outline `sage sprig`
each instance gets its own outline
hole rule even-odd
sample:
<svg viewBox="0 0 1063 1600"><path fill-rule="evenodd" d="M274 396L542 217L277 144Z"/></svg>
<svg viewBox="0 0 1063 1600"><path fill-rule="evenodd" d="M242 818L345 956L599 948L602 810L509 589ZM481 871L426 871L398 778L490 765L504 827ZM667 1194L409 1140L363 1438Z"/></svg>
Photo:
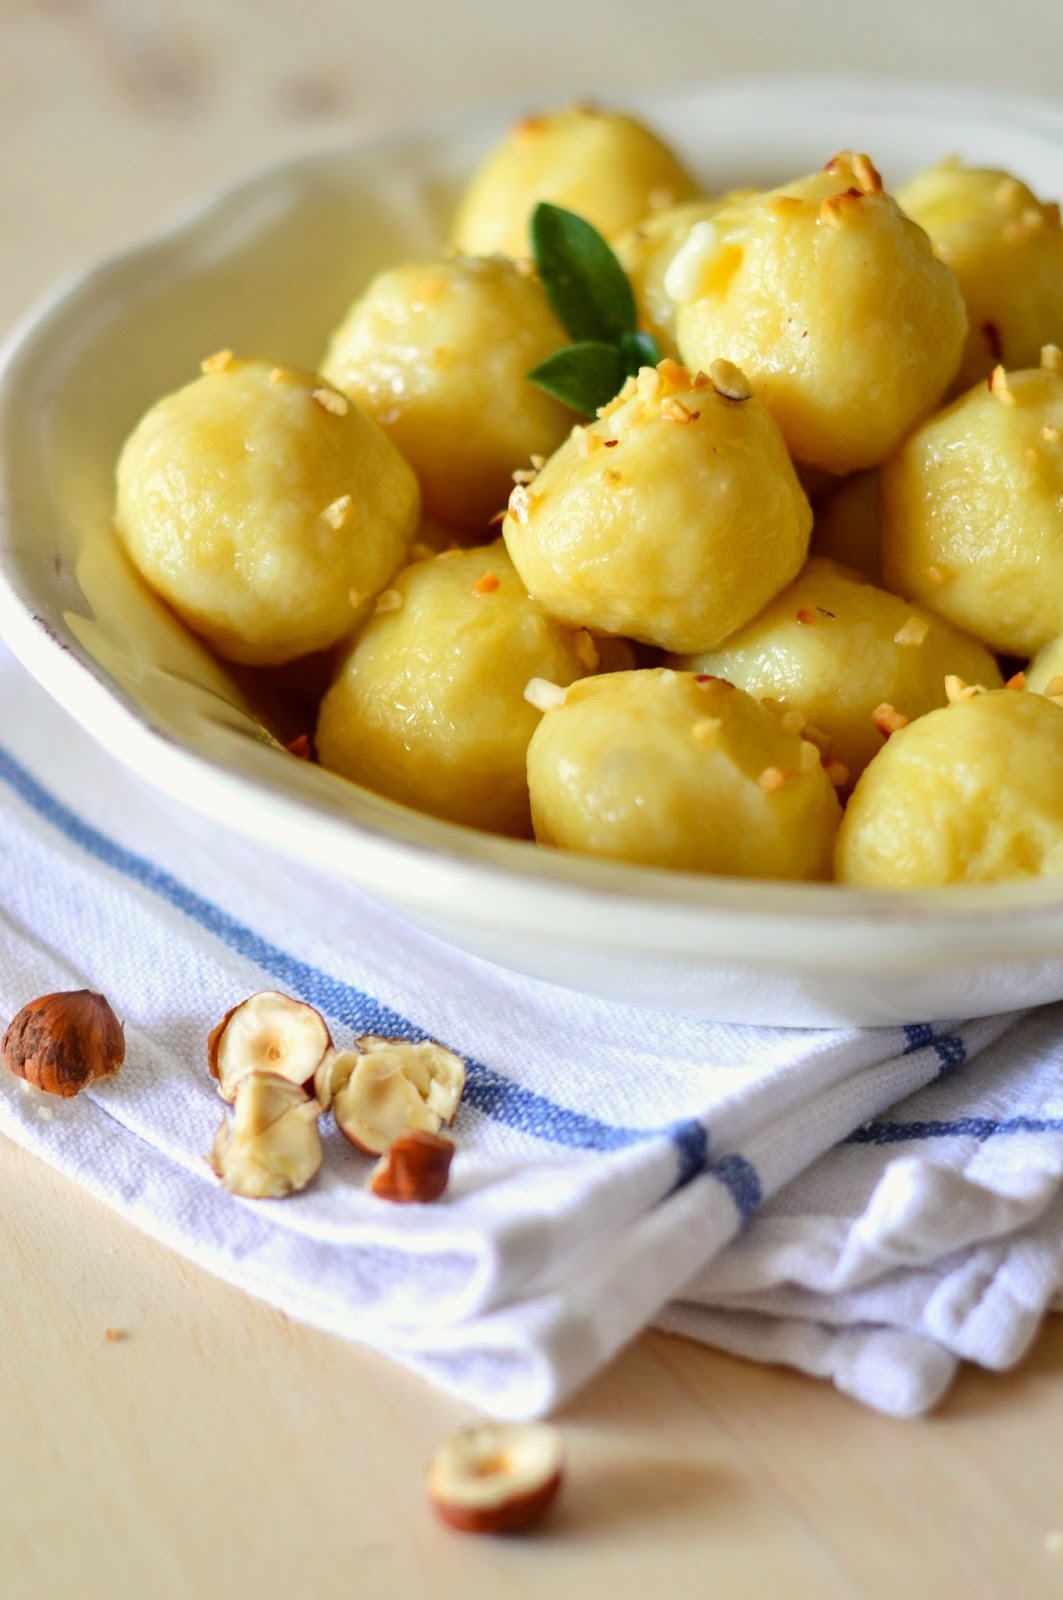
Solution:
<svg viewBox="0 0 1063 1600"><path fill-rule="evenodd" d="M629 375L634 375L642 365L656 365L661 355L652 336L638 329L635 299L629 280L612 249L592 225L572 211L541 201L532 214L530 229L533 256L543 288L560 321L574 342L551 354L528 374L530 380L569 407L591 418L616 395Z"/></svg>

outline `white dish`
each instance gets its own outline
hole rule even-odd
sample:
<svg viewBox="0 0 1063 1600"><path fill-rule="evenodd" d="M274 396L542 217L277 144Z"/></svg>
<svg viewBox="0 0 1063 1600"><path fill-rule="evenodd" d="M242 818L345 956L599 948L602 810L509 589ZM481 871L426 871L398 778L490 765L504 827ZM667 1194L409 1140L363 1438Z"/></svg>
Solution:
<svg viewBox="0 0 1063 1600"><path fill-rule="evenodd" d="M505 123L487 123L299 160L232 189L145 246L95 269L31 317L7 344L0 369L0 630L42 684L119 759L200 811L355 884L451 942L500 963L573 988L719 1019L805 1026L958 1018L1063 997L1063 882L892 896L845 889L700 878L593 862L465 830L415 814L285 755L260 731L221 671L128 571L110 532L114 458L132 423L156 397L190 379L201 356L220 346L314 367L328 332L357 289L377 267L436 248L455 191ZM1011 169L1049 197L1063 193L1063 112L970 94L882 85L771 81L627 97L715 188L777 180L817 166L841 146L869 150L891 184L947 153Z"/></svg>

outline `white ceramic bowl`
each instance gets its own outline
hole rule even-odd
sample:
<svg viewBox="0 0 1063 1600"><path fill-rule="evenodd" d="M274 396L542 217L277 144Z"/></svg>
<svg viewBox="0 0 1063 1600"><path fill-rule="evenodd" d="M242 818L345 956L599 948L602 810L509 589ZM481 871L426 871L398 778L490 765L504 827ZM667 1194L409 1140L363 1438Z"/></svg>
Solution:
<svg viewBox="0 0 1063 1600"><path fill-rule="evenodd" d="M148 404L194 375L198 360L217 346L314 367L330 330L358 288L381 266L437 248L455 191L504 124L500 120L296 161L230 190L143 247L98 267L30 318L7 344L0 372L0 627L13 648L49 691L120 759L195 808L362 888L448 940L497 962L577 989L721 1019L805 1026L955 1018L1063 997L1063 882L899 895L698 877L598 863L483 835L417 815L282 753L254 723L223 673L128 570L110 531L114 462L122 440ZM711 189L780 180L819 165L839 147L869 150L891 185L947 153L1011 169L1048 197L1063 194L1063 112L961 93L865 84L774 80L624 98L678 148Z"/></svg>

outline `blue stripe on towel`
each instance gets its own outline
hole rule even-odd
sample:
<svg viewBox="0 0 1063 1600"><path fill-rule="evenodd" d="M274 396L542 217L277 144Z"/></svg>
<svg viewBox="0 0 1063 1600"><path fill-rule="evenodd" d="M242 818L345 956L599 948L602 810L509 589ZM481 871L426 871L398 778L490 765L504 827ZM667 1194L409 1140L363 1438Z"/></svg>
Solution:
<svg viewBox="0 0 1063 1600"><path fill-rule="evenodd" d="M748 1221L760 1206L763 1197L759 1178L752 1164L743 1155L729 1154L713 1162L706 1169L708 1174L718 1179L727 1189L743 1220Z"/></svg>
<svg viewBox="0 0 1063 1600"><path fill-rule="evenodd" d="M361 991L281 950L142 856L129 851L77 816L0 746L0 777L33 811L89 855L159 897L255 965L288 991L359 1033L378 1033L412 1039L427 1037L411 1021ZM708 1133L694 1120L659 1128L636 1128L613 1124L560 1105L516 1083L482 1062L468 1059L465 1101L482 1114L524 1133L568 1148L616 1151L645 1140L667 1136L676 1151L679 1186L708 1167ZM759 1179L745 1158L731 1155L709 1167L729 1189L744 1217L750 1214L760 1199Z"/></svg>
<svg viewBox="0 0 1063 1600"><path fill-rule="evenodd" d="M1019 1116L1003 1119L995 1119L980 1117L964 1117L951 1120L934 1120L903 1122L872 1122L852 1132L844 1143L881 1145L954 1136L972 1137L982 1142L997 1136L1027 1133L1063 1132L1063 1117L1049 1118Z"/></svg>
<svg viewBox="0 0 1063 1600"><path fill-rule="evenodd" d="M691 1119L674 1125L670 1130L672 1141L677 1153L678 1169L674 1187L678 1190L706 1168L709 1152L709 1136L704 1126L696 1120Z"/></svg>
<svg viewBox="0 0 1063 1600"><path fill-rule="evenodd" d="M939 1079L948 1076L964 1064L967 1058L967 1045L959 1035L953 1034L936 1035L931 1024L905 1024L904 1031L906 1043L904 1054L909 1055L926 1048L933 1048L941 1064L937 1075Z"/></svg>

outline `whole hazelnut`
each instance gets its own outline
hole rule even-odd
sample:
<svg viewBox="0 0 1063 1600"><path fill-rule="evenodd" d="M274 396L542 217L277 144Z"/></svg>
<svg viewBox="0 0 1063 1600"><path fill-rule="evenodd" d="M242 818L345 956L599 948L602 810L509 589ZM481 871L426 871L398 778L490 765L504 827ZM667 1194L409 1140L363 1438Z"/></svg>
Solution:
<svg viewBox="0 0 1063 1600"><path fill-rule="evenodd" d="M123 1029L105 996L88 990L53 992L29 1002L12 1020L2 1040L3 1061L10 1071L38 1089L64 1097L74 1096L90 1083L117 1071L126 1054Z"/></svg>

